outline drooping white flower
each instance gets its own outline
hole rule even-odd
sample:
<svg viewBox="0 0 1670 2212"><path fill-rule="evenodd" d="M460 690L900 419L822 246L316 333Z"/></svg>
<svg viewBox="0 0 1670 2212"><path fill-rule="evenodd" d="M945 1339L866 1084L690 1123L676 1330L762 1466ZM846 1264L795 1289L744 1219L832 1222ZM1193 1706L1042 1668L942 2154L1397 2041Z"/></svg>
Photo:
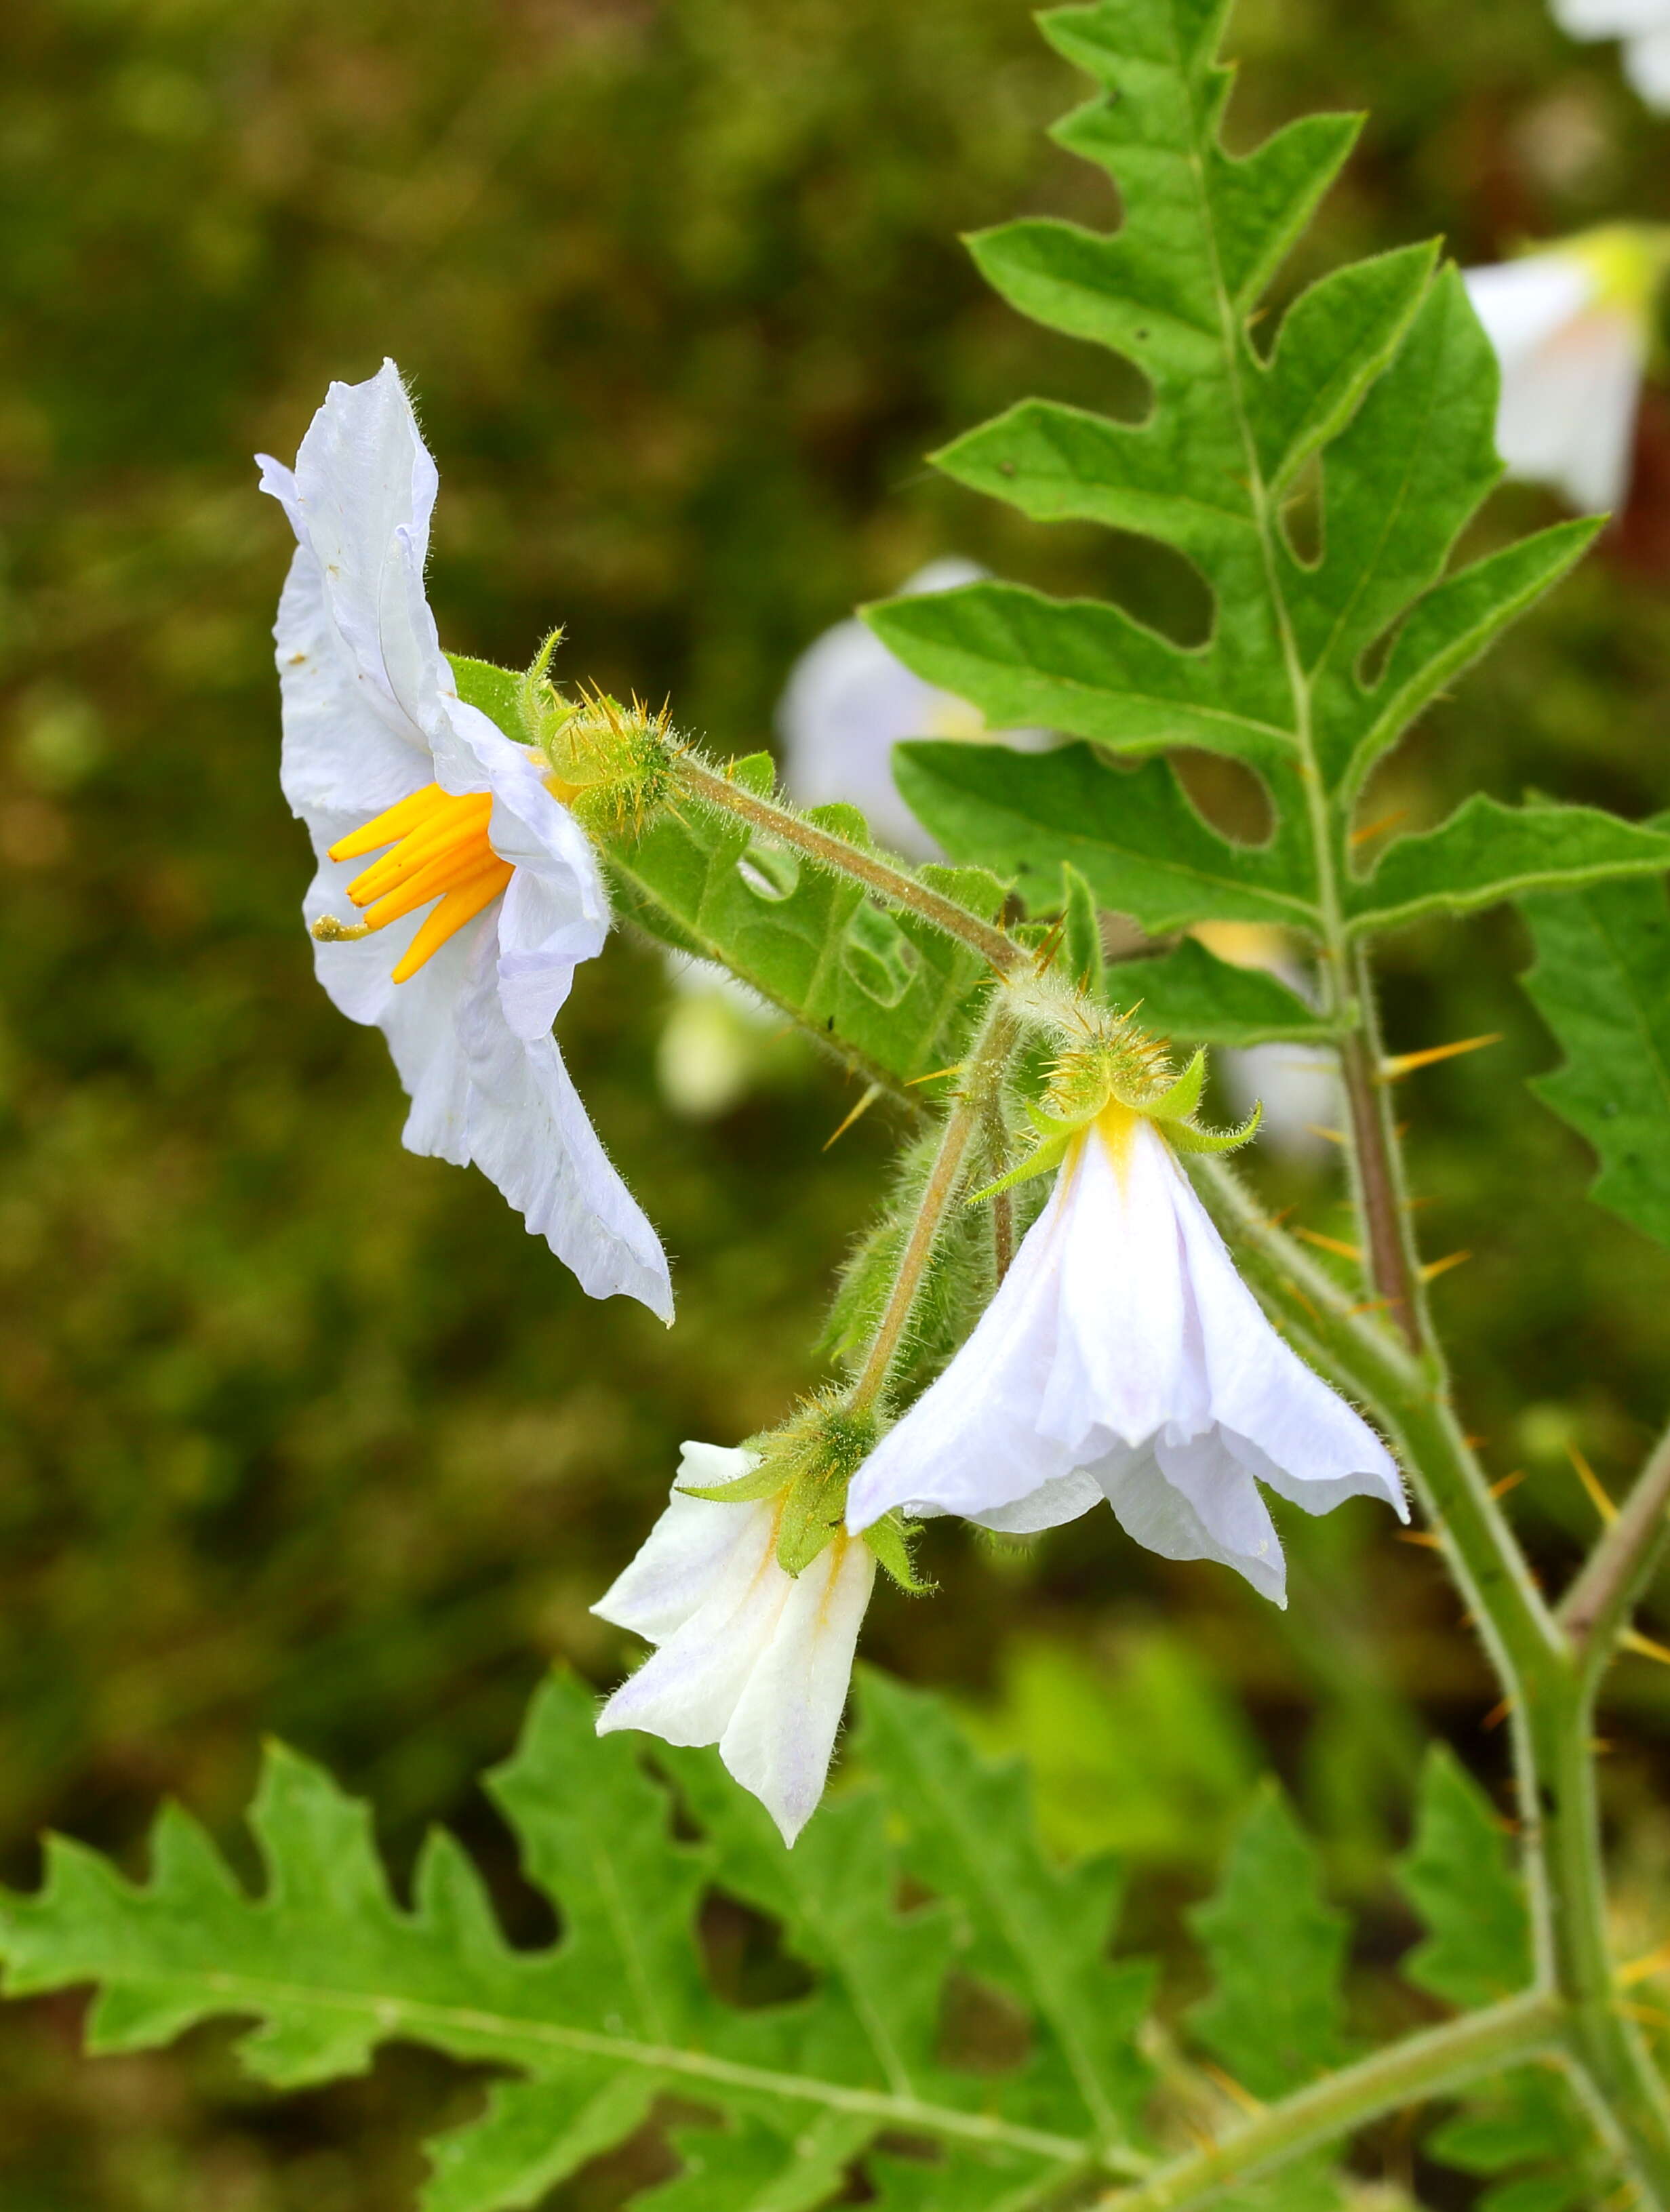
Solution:
<svg viewBox="0 0 1670 2212"><path fill-rule="evenodd" d="M734 1778L761 1800L791 1845L821 1796L847 1692L857 1634L873 1585L876 1561L866 1542L840 1532L796 1577L787 1574L776 1558L782 1499L736 1504L689 1495L680 1481L710 1487L745 1478L759 1462L756 1453L686 1442L670 1501L632 1563L591 1610L659 1647L606 1702L598 1721L599 1733L637 1728L680 1745L716 1745Z"/></svg>
<svg viewBox="0 0 1670 2212"><path fill-rule="evenodd" d="M913 738L995 739L1033 750L1048 741L1039 731L989 732L979 713L968 703L925 682L905 666L862 622L854 618L831 627L795 663L777 711L784 788L797 805L807 807L842 800L861 808L880 842L914 860L937 859L941 851L905 805L893 782L891 757L894 744ZM901 586L904 594L934 592L980 580L987 572L968 561L949 556L927 564Z"/></svg>
<svg viewBox="0 0 1670 2212"><path fill-rule="evenodd" d="M1644 103L1660 111L1670 111L1670 0L1553 0L1552 11L1556 21L1569 37L1584 41L1618 39L1623 41L1623 64L1625 76Z"/></svg>
<svg viewBox="0 0 1670 2212"><path fill-rule="evenodd" d="M1649 349L1653 296L1663 266L1663 252L1651 231L1615 225L1519 259L1465 272L1468 294L1501 363L1502 380L1496 442L1512 477L1549 484L1585 511L1616 511L1626 498L1641 383Z"/></svg>
<svg viewBox="0 0 1670 2212"><path fill-rule="evenodd" d="M381 1027L411 1104L402 1139L410 1151L480 1168L594 1297L628 1293L671 1321L667 1266L655 1235L603 1152L551 1035L578 963L600 949L610 920L601 876L587 835L547 786L543 761L460 698L422 584L437 475L393 362L375 376L357 386L334 383L303 440L294 471L263 455L261 485L283 503L298 540L275 627L283 706L282 788L311 835L320 865L302 910L315 931L317 973L335 1004L354 1021ZM350 927L334 919L357 908L363 918Z"/></svg>
<svg viewBox="0 0 1670 2212"><path fill-rule="evenodd" d="M1167 1559L1210 1559L1234 1567L1265 1596L1284 1603L1283 1553L1258 1484L1315 1513L1359 1493L1381 1497L1406 1516L1400 1480L1387 1452L1359 1417L1281 1340L1260 1310L1155 1122L1117 1103L1107 1106L1069 1146L1051 1196L982 1318L953 1362L875 1449L851 1482L847 1525L859 1530L893 1507L911 1516L951 1513L1011 1534L1032 1532L1070 1520L1105 1498L1129 1535Z"/></svg>

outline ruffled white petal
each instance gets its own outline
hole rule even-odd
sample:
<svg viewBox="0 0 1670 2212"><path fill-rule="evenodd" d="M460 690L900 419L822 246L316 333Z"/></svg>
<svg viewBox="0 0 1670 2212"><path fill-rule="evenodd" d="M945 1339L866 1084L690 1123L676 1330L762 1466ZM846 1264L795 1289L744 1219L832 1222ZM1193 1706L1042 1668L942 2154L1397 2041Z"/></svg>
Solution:
<svg viewBox="0 0 1670 2212"><path fill-rule="evenodd" d="M850 1486L848 1526L862 1529L889 1510L954 1513L995 1528L1027 1532L1076 1516L1100 1491L1132 1536L1167 1557L1219 1559L1280 1602L1283 1576L1281 1549L1257 1481L1318 1512L1353 1494L1376 1494L1405 1513L1402 1487L1388 1454L1366 1425L1276 1334L1240 1279L1193 1189L1152 1122L1137 1119L1116 1150L1094 1130L1074 1150L998 1292L957 1358L868 1458Z"/></svg>
<svg viewBox="0 0 1670 2212"><path fill-rule="evenodd" d="M601 873L585 833L545 786L538 760L458 696L422 586L436 476L396 369L387 364L363 386L333 385L303 440L294 472L264 459L262 485L283 502L299 540L275 628L283 708L283 786L294 810L307 821L320 864L303 908L308 921L350 913L346 888L366 863L332 863L327 848L397 801L432 781L451 793L491 793L488 842L515 870L504 895L399 986L391 974L425 919L419 911L363 940L316 945L316 969L335 1003L353 1019L383 1028L411 1106L402 1139L411 1151L480 1167L594 1296L633 1295L671 1321L667 1265L655 1234L607 1159L569 1079L550 1032L580 962L600 951L610 921Z"/></svg>
<svg viewBox="0 0 1670 2212"><path fill-rule="evenodd" d="M1600 298L1595 274L1576 256L1551 252L1466 273L1468 293L1502 364L1502 387L1496 441L1511 475L1551 485L1578 507L1593 511L1616 509L1627 495L1635 423L1645 355L1645 334L1640 318Z"/></svg>
<svg viewBox="0 0 1670 2212"><path fill-rule="evenodd" d="M821 1796L848 1688L856 1637L873 1584L875 1561L864 1543L840 1535L797 1577L788 1577L775 1558L779 1509L776 1500L735 1505L690 1497L677 1489L636 1559L592 1610L655 1643L660 1649L609 1698L597 1721L600 1734L634 1727L680 1744L716 1744L728 1771L765 1805L791 1845ZM755 1454L686 1443L679 1476L707 1486L736 1477L758 1463Z"/></svg>

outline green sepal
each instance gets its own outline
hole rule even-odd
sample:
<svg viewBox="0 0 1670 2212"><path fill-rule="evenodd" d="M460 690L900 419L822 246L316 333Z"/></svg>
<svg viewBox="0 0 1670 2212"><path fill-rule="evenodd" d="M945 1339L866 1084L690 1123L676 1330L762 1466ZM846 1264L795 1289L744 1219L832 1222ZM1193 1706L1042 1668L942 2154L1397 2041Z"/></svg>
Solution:
<svg viewBox="0 0 1670 2212"><path fill-rule="evenodd" d="M776 1554L778 1564L789 1577L797 1577L819 1557L844 1524L849 1472L838 1465L805 1470L795 1480L785 1497L779 1521Z"/></svg>
<svg viewBox="0 0 1670 2212"><path fill-rule="evenodd" d="M1100 1004L1106 997L1106 962L1098 902L1086 878L1068 860L1061 864L1064 885L1063 938L1058 960L1070 979L1082 994Z"/></svg>
<svg viewBox="0 0 1670 2212"><path fill-rule="evenodd" d="M741 1504L756 1502L772 1497L785 1486L785 1477L781 1464L767 1458L742 1475L723 1483L704 1486L677 1485L675 1493L716 1503Z"/></svg>
<svg viewBox="0 0 1670 2212"><path fill-rule="evenodd" d="M970 1196L966 1202L970 1206L1055 1170L1070 1142L1083 1124L1075 1124L1067 1129L1046 1136L1030 1157L1014 1169ZM1035 1121L1045 1120L1029 1105L1026 1109Z"/></svg>
<svg viewBox="0 0 1670 2212"><path fill-rule="evenodd" d="M931 1594L936 1585L918 1577L911 1556L909 1532L899 1513L892 1510L862 1531L862 1539L885 1571L900 1589L911 1595Z"/></svg>
<svg viewBox="0 0 1670 2212"><path fill-rule="evenodd" d="M485 714L503 734L518 743L527 743L521 702L522 679L520 675L482 660L448 653L445 657L451 669L460 700Z"/></svg>
<svg viewBox="0 0 1670 2212"><path fill-rule="evenodd" d="M1246 1121L1239 1129L1221 1132L1204 1129L1185 1121L1168 1126L1166 1133L1174 1149L1182 1152L1219 1154L1233 1151L1250 1141L1261 1124L1263 1109L1262 1101L1257 1103Z"/></svg>
<svg viewBox="0 0 1670 2212"><path fill-rule="evenodd" d="M1147 1118L1171 1123L1185 1124L1199 1105L1204 1089L1206 1070L1206 1054L1204 1048L1199 1048L1182 1073L1157 1097L1135 1104L1135 1109Z"/></svg>

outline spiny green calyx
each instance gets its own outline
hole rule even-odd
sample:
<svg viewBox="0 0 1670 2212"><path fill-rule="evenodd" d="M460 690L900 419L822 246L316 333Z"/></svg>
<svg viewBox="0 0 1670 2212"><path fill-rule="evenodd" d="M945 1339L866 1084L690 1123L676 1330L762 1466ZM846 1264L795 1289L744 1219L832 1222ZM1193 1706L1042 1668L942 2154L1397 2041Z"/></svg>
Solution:
<svg viewBox="0 0 1670 2212"><path fill-rule="evenodd" d="M849 1483L877 1441L881 1424L872 1411L855 1409L832 1389L808 1401L783 1427L748 1440L744 1449L757 1455L757 1464L741 1478L713 1486L683 1486L682 1493L717 1503L743 1504L771 1500L778 1501L777 1563L791 1577L800 1575L833 1541L864 1541L900 1587L916 1593L924 1589L911 1568L905 1525L895 1513L864 1532L862 1539L845 1537L844 1521Z"/></svg>
<svg viewBox="0 0 1670 2212"><path fill-rule="evenodd" d="M449 653L447 657L462 700L485 714L506 736L542 756L546 787L596 836L637 838L665 798L672 783L673 758L681 747L665 709L652 712L635 699L627 706L593 687L570 698L557 687L549 671L564 632L558 628L545 638L527 670L520 676L485 662Z"/></svg>
<svg viewBox="0 0 1670 2212"><path fill-rule="evenodd" d="M1262 1118L1260 1103L1239 1129L1216 1132L1195 1121L1206 1079L1206 1053L1202 1047L1179 1073L1164 1045L1141 1029L1130 1016L1114 1016L1103 1034L1057 1056L1042 1102L1025 1108L1039 1140L1027 1159L973 1195L972 1204L1050 1171L1060 1163L1075 1140L1096 1122L1128 1128L1133 1118L1152 1121L1176 1152L1226 1152L1251 1139Z"/></svg>

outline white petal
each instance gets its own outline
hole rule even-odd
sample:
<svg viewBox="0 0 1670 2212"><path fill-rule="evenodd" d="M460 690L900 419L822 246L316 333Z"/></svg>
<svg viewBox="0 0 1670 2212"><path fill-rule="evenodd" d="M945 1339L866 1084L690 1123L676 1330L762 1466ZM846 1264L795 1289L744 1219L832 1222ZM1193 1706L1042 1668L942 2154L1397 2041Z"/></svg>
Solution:
<svg viewBox="0 0 1670 2212"><path fill-rule="evenodd" d="M328 610L321 569L308 548L300 545L291 561L274 629L282 708L281 787L292 811L314 827L326 811L342 817L342 836L432 781L428 745L414 728L391 729L387 715L377 710Z"/></svg>
<svg viewBox="0 0 1670 2212"><path fill-rule="evenodd" d="M838 1534L829 1547L792 1583L769 1643L756 1661L719 1743L720 1755L734 1778L761 1800L791 1846L821 1796L850 1679L856 1641L875 1579L875 1560L864 1542Z"/></svg>
<svg viewBox="0 0 1670 2212"><path fill-rule="evenodd" d="M1595 287L1592 273L1573 257L1548 252L1464 271L1464 281L1472 303L1502 366L1505 377L1592 303Z"/></svg>
<svg viewBox="0 0 1670 2212"><path fill-rule="evenodd" d="M604 1152L550 1034L525 1040L515 1036L504 1018L496 970L478 961L457 1007L457 1039L468 1078L464 1140L467 1154L524 1218L529 1232L544 1237L590 1296L628 1295L638 1299L670 1325L673 1307L667 1260L654 1231Z"/></svg>
<svg viewBox="0 0 1670 2212"><path fill-rule="evenodd" d="M1550 484L1576 507L1588 511L1615 510L1627 496L1643 363L1642 339L1630 317L1598 308L1565 325L1504 382L1496 428L1498 447L1514 476Z"/></svg>
<svg viewBox="0 0 1670 2212"><path fill-rule="evenodd" d="M1090 1473L1079 1471L1045 1482L1015 1503L968 1514L966 1517L995 1532L1015 1534L1029 1534L1067 1523L1102 1501L1103 1492ZM936 1506L930 1510L936 1515L943 1510Z"/></svg>
<svg viewBox="0 0 1670 2212"><path fill-rule="evenodd" d="M1250 1479L1242 1475L1239 1489L1210 1440L1202 1440L1186 1454L1173 1459L1179 1480L1167 1478L1154 1452L1115 1451L1097 1469L1101 1488L1121 1525L1134 1540L1162 1557L1180 1560L1204 1559L1231 1566L1274 1603L1285 1606L1284 1561L1276 1532Z"/></svg>
<svg viewBox="0 0 1670 2212"><path fill-rule="evenodd" d="M772 1502L735 1506L697 1500L690 1502L728 1520L717 1559L703 1600L650 1657L607 1701L596 1724L600 1734L624 1728L643 1729L677 1745L716 1744L724 1734L753 1668L770 1644L794 1584L773 1556L778 1515Z"/></svg>
<svg viewBox="0 0 1670 2212"><path fill-rule="evenodd" d="M1360 1417L1279 1338L1235 1269L1229 1254L1182 1170L1171 1164L1178 1188L1177 1218L1186 1251L1188 1273L1210 1395L1210 1418L1256 1449L1256 1455L1238 1455L1282 1493L1313 1511L1326 1510L1351 1494L1379 1496L1407 1517L1401 1482L1388 1452Z"/></svg>
<svg viewBox="0 0 1670 2212"><path fill-rule="evenodd" d="M744 1518L761 1509L692 1498L675 1485L668 1504L634 1559L591 1612L659 1645L697 1613L741 1540ZM676 1480L710 1486L741 1476L759 1463L758 1454L687 1442Z"/></svg>
<svg viewBox="0 0 1670 2212"><path fill-rule="evenodd" d="M1589 40L1636 36L1670 25L1670 8L1664 0L1553 0L1552 12L1558 25L1571 37Z"/></svg>
<svg viewBox="0 0 1670 2212"><path fill-rule="evenodd" d="M1624 72L1635 90L1646 104L1661 112L1670 112L1670 10L1660 10L1660 27L1645 35L1632 39L1624 50Z"/></svg>
<svg viewBox="0 0 1670 2212"><path fill-rule="evenodd" d="M285 505L298 541L318 563L326 606L368 706L397 738L433 737L442 720L442 696L451 684L421 583L437 477L394 365L387 362L376 376L357 386L333 383L303 439L293 474L263 457L263 485Z"/></svg>

